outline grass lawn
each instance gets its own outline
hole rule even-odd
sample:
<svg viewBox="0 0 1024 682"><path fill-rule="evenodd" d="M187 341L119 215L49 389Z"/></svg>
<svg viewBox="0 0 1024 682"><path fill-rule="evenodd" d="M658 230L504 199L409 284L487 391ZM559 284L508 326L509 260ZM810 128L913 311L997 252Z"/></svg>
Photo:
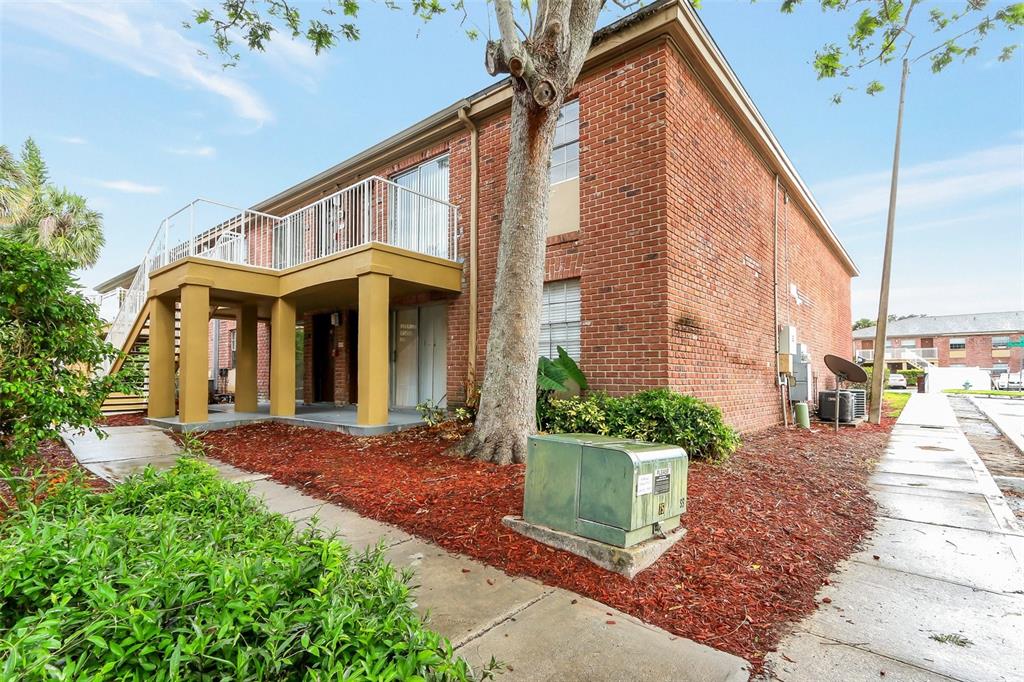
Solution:
<svg viewBox="0 0 1024 682"><path fill-rule="evenodd" d="M894 419L898 418L909 400L911 394L907 393L892 391L886 391L884 394L884 401L888 409L887 416Z"/></svg>
<svg viewBox="0 0 1024 682"><path fill-rule="evenodd" d="M994 396L1007 397L1024 398L1024 391L993 390L959 389L945 389L943 392L947 394L966 395Z"/></svg>

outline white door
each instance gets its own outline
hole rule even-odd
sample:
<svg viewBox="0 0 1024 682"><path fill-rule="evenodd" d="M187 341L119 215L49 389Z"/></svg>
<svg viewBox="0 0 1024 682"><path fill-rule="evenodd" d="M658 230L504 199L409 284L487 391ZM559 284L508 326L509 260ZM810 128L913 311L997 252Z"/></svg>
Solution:
<svg viewBox="0 0 1024 682"><path fill-rule="evenodd" d="M443 304L419 307L419 402L427 400L436 405L445 406L447 402L447 306Z"/></svg>
<svg viewBox="0 0 1024 682"><path fill-rule="evenodd" d="M392 372L393 380L392 404L399 407L413 407L419 402L418 395L417 369L418 365L418 312L416 308L405 308L394 311L392 356L393 360Z"/></svg>

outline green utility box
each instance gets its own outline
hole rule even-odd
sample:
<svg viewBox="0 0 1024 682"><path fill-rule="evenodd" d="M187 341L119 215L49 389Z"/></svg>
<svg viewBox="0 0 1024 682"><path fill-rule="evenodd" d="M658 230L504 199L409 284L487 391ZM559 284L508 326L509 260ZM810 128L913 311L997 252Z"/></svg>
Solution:
<svg viewBox="0 0 1024 682"><path fill-rule="evenodd" d="M620 547L628 547L676 528L686 507L687 455L681 447L591 434L536 435L529 439L523 517L526 522L577 535Z"/></svg>

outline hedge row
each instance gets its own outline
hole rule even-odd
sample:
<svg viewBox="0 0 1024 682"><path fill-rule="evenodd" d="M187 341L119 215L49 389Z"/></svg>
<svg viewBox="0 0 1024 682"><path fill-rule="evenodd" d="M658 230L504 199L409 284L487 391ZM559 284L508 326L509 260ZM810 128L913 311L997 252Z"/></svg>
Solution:
<svg viewBox="0 0 1024 682"><path fill-rule="evenodd" d="M694 397L680 394L663 388L648 390L622 397L612 397L600 392L563 399L551 399L542 411L540 425L543 431L556 433L593 433L677 445L684 448L690 458L714 462L724 461L739 447L740 439L736 432L726 424L719 409Z"/></svg>

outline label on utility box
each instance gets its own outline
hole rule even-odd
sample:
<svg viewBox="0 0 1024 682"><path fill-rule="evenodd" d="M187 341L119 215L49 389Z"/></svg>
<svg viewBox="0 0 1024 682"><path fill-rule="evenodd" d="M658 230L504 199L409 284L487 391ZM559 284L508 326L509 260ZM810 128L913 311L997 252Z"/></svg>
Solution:
<svg viewBox="0 0 1024 682"><path fill-rule="evenodd" d="M638 476L637 481L636 496L640 496L650 494L653 488L653 474L643 474Z"/></svg>
<svg viewBox="0 0 1024 682"><path fill-rule="evenodd" d="M668 493L670 489L670 484L671 468L660 468L655 471L654 477L653 492L656 494L661 494Z"/></svg>

